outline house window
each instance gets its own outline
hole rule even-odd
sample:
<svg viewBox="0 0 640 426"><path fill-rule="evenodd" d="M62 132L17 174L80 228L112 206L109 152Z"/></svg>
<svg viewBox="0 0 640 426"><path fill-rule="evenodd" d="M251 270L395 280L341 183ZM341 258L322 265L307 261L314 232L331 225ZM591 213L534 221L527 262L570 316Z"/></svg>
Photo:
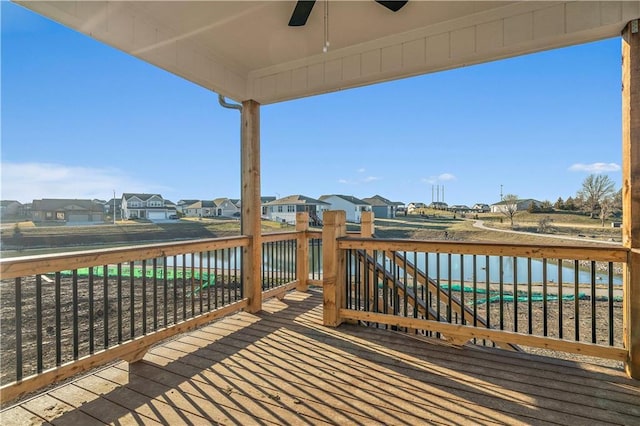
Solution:
<svg viewBox="0 0 640 426"><path fill-rule="evenodd" d="M52 219L53 217L53 213L51 212L45 212L45 219Z"/></svg>
<svg viewBox="0 0 640 426"><path fill-rule="evenodd" d="M56 212L56 219L59 220L63 220L65 219L65 215L64 212Z"/></svg>
<svg viewBox="0 0 640 426"><path fill-rule="evenodd" d="M295 206L291 205L287 206L287 212L295 212Z"/></svg>
<svg viewBox="0 0 640 426"><path fill-rule="evenodd" d="M283 212L283 207L284 206L280 205L278 207L278 212Z"/></svg>

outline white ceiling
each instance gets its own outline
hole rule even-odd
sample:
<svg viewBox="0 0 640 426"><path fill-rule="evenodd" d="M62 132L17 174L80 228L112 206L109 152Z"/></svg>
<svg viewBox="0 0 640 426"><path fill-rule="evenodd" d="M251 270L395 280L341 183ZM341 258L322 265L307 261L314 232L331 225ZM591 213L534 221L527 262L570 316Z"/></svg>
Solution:
<svg viewBox="0 0 640 426"><path fill-rule="evenodd" d="M16 1L26 7L110 45L158 66L206 88L238 101L250 99L266 104L421 74L543 50L617 36L627 22L640 17L640 1L591 1L577 2L555 1L439 1L411 0L395 14L373 0L329 1L328 20L330 48L323 54L325 1L317 1L306 25L302 27L288 27L288 22L296 1L142 1L138 2L62 1Z"/></svg>

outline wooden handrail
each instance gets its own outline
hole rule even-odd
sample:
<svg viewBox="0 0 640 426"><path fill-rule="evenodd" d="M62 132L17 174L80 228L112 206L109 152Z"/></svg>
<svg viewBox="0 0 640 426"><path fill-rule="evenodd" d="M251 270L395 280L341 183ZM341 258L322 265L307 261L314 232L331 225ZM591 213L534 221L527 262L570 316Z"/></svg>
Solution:
<svg viewBox="0 0 640 426"><path fill-rule="evenodd" d="M249 237L244 236L196 240L187 242L177 242L143 245L120 248L112 248L44 255L29 256L5 259L0 259L0 279L8 279L39 274L43 274L63 270L126 262L189 253L209 251L230 248L248 246L250 241Z"/></svg>
<svg viewBox="0 0 640 426"><path fill-rule="evenodd" d="M563 245L518 244L510 243L433 241L425 240L410 240L371 238L343 237L338 242L338 248L343 249L355 249L438 253L451 254L472 254L498 256L581 260L626 263L629 249L624 247L579 247Z"/></svg>

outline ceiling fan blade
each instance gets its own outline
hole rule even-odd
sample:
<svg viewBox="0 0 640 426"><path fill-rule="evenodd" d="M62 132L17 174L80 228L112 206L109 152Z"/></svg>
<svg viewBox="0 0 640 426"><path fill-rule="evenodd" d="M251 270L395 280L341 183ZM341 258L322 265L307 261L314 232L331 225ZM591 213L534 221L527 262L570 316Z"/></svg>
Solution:
<svg viewBox="0 0 640 426"><path fill-rule="evenodd" d="M390 10L394 12L396 12L402 8L407 2L408 4L408 0L404 1L382 0L376 0L376 2L384 6Z"/></svg>
<svg viewBox="0 0 640 426"><path fill-rule="evenodd" d="M312 10L316 0L299 0L296 4L288 25L291 26L304 26Z"/></svg>

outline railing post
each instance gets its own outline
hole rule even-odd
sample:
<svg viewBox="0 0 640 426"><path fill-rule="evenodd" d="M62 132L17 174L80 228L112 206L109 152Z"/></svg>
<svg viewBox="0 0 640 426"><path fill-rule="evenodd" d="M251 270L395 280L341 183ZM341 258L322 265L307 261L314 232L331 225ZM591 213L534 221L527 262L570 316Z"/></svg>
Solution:
<svg viewBox="0 0 640 426"><path fill-rule="evenodd" d="M374 213L370 211L362 212L361 219L361 237L366 238L371 238L375 232L374 227Z"/></svg>
<svg viewBox="0 0 640 426"><path fill-rule="evenodd" d="M342 323L339 310L344 307L346 289L345 288L345 256L343 251L338 248L338 243L337 239L346 236L346 213L342 210L335 211L324 211L323 216L322 245L323 261L323 322L325 326L336 327Z"/></svg>
<svg viewBox="0 0 640 426"><path fill-rule="evenodd" d="M368 274L368 287L367 291L368 295L367 302L367 310L373 310L374 304L374 298L377 294L376 293L377 285L373 271L370 267L367 269L367 263L365 259L360 263L361 271L360 276L365 278L365 274ZM375 232L374 225L374 213L370 211L362 212L361 221L361 238L372 238ZM363 300L367 295L362 294ZM364 292L364 285L361 290Z"/></svg>
<svg viewBox="0 0 640 426"><path fill-rule="evenodd" d="M309 227L309 216L308 212L296 212L296 219L297 243L296 263L298 285L296 287L296 291L306 292L308 288L309 266L309 244L307 236L307 232Z"/></svg>
<svg viewBox="0 0 640 426"><path fill-rule="evenodd" d="M630 250L628 260L623 278L624 291L623 295L623 325L624 345L628 352L625 369L629 376L640 380L640 107L640 37L640 22L635 20L628 23L622 33L622 164L623 227L622 231L623 245Z"/></svg>
<svg viewBox="0 0 640 426"><path fill-rule="evenodd" d="M261 212L260 183L260 125L259 104L251 99L242 103L241 124L241 167L242 181L241 226L243 234L251 237L251 242L243 251L242 273L244 297L248 298L248 304L247 311L252 313L260 311L262 306L262 279L261 275L262 261Z"/></svg>

